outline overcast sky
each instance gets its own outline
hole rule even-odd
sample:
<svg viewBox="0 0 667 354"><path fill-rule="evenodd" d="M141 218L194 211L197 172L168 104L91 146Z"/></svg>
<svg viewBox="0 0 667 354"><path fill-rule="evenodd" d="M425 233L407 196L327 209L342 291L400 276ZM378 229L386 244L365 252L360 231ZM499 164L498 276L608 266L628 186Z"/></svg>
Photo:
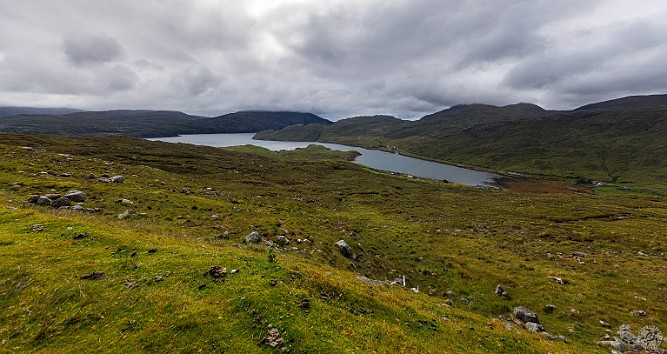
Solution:
<svg viewBox="0 0 667 354"><path fill-rule="evenodd" d="M216 0L0 0L0 105L102 109L131 108L170 109L211 116L248 109L309 111L331 119L364 114L390 114L410 119L460 103L486 103L500 105L529 101L550 109L570 109L586 103L639 94L667 93L667 1L659 0Z"/></svg>

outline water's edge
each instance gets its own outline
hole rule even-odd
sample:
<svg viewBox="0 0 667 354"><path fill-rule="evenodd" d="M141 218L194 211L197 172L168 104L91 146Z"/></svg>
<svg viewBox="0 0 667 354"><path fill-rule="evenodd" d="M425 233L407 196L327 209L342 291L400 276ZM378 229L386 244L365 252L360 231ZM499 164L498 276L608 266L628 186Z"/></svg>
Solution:
<svg viewBox="0 0 667 354"><path fill-rule="evenodd" d="M495 180L504 176L487 172L474 170L460 167L377 150L373 150L357 147L338 144L315 142L296 142L253 140L254 133L239 133L237 134L206 134L184 135L173 137L148 138L148 140L175 143L186 143L198 145L206 145L216 147L223 147L243 145L253 145L262 147L275 151L302 148L312 144L321 145L330 149L341 151L355 151L362 153L353 162L372 168L389 172L403 174L415 177L437 180L441 180L483 188L496 187Z"/></svg>

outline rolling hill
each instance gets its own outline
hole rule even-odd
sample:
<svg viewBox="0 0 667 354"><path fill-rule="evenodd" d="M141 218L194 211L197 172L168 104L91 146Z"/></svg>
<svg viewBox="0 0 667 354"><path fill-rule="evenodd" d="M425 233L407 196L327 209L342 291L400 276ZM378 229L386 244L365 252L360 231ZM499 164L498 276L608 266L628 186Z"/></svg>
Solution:
<svg viewBox="0 0 667 354"><path fill-rule="evenodd" d="M331 122L309 113L252 111L232 113L213 118L189 115L178 111L126 110L112 110L110 111L87 111L56 115L20 115L0 117L0 131L26 133L57 135L120 135L144 137L159 137L183 134L232 133L245 133L256 132L267 129L280 129L290 125L315 123L322 124L330 124Z"/></svg>
<svg viewBox="0 0 667 354"><path fill-rule="evenodd" d="M498 171L514 171L570 179L602 181L636 187L647 187L663 193L667 192L667 139L667 107L663 107L666 95L659 96L631 97L587 106L571 111L546 111L535 105L521 104L499 107L487 105L461 105L433 114L414 122L382 120L387 123L379 130L377 118L366 117L341 120L330 126L318 128L318 141L339 143L369 148L384 149L398 147L402 152L425 158ZM255 138L271 140L291 140L299 138L299 127L280 131L259 133Z"/></svg>

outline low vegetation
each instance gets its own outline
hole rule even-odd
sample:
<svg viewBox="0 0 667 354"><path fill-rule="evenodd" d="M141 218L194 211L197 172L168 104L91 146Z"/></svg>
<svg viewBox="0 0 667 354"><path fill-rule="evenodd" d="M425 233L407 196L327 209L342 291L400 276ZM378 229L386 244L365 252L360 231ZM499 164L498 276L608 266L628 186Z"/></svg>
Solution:
<svg viewBox="0 0 667 354"><path fill-rule="evenodd" d="M596 342L628 323L635 333L648 324L667 331L667 270L666 197L639 193L539 194L475 188L381 173L347 161L354 155L313 146L292 152L273 152L255 147L216 148L156 142L124 137L72 138L1 134L0 145L0 348L16 352L264 352L435 352L575 353L601 351ZM75 189L87 194L84 202L60 209L28 202L34 195L63 194ZM549 335L529 332L509 319L518 305L533 310ZM347 257L335 243L345 240L352 254ZM245 241L253 232L261 237L259 242ZM500 296L494 292L499 284L507 294Z"/></svg>

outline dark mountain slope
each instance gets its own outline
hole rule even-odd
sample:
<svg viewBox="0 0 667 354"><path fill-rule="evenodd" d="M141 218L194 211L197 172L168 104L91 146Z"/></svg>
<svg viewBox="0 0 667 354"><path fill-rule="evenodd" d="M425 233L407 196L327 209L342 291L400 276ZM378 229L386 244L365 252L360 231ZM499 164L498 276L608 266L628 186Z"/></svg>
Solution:
<svg viewBox="0 0 667 354"><path fill-rule="evenodd" d="M606 110L613 109L623 109L648 108L667 107L667 94L662 94L658 95L632 96L615 99L602 102L585 105L576 109L577 111L586 110L598 110L602 109Z"/></svg>
<svg viewBox="0 0 667 354"><path fill-rule="evenodd" d="M280 129L293 124L332 124L329 121L308 113L282 112L244 112L234 113L214 118L208 118L190 115L176 111L115 110L111 111L89 111L60 115L20 115L8 117L0 117L0 131L57 135L123 135L143 137L173 136L183 134L228 133L257 132L268 129Z"/></svg>
<svg viewBox="0 0 667 354"><path fill-rule="evenodd" d="M257 132L265 130L277 130L291 125L302 124L300 125L316 124L331 125L331 122L311 113L291 112L251 111L242 111L240 112L232 113L213 118L208 118L195 122L194 127L203 132L230 133L244 133Z"/></svg>
<svg viewBox="0 0 667 354"><path fill-rule="evenodd" d="M74 109L70 108L46 108L24 107L0 107L0 116L10 116L26 114L27 115L60 115L78 112L82 112L83 110Z"/></svg>

